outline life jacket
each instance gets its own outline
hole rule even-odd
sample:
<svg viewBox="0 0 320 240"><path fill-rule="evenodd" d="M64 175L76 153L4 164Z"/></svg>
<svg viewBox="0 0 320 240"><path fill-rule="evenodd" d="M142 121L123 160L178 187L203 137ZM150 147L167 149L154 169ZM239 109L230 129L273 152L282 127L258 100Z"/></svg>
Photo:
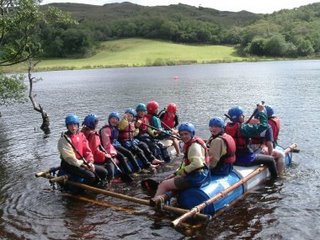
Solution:
<svg viewBox="0 0 320 240"><path fill-rule="evenodd" d="M123 142L123 141L132 140L134 138L135 124L134 122L129 122L128 126L123 130L120 130L119 133L119 140Z"/></svg>
<svg viewBox="0 0 320 240"><path fill-rule="evenodd" d="M220 158L219 162L221 161L228 164L233 164L236 160L236 154L235 156L236 149L236 145L235 141L231 135L224 133L221 135L219 135L215 137L210 137L207 143L207 145L210 145L211 141L216 138L218 137L222 139L225 143L227 148L227 153Z"/></svg>
<svg viewBox="0 0 320 240"><path fill-rule="evenodd" d="M93 161L93 156L87 140L85 135L80 131L79 131L75 134L71 134L70 132L66 132L67 137L71 140L71 142L77 151L74 150L77 159L81 159L83 157L89 162ZM79 151L80 155L78 153Z"/></svg>
<svg viewBox="0 0 320 240"><path fill-rule="evenodd" d="M205 162L203 164L205 165L203 166L204 168L209 161L208 148L207 150L206 143L199 137L195 136L187 143L185 143L183 148L184 154L184 165L187 166L192 162L188 159L188 153L190 146L194 143L200 144L204 149L205 151Z"/></svg>
<svg viewBox="0 0 320 240"><path fill-rule="evenodd" d="M274 142L276 142L278 140L278 136L280 131L280 119L277 117L270 117L268 120L268 124L271 126L273 133Z"/></svg>
<svg viewBox="0 0 320 240"><path fill-rule="evenodd" d="M114 140L116 140L118 139L119 131L116 127L108 126L110 125L106 125L102 127L99 132L101 144L106 151L108 153L113 157L117 155L117 151L113 145Z"/></svg>
<svg viewBox="0 0 320 240"><path fill-rule="evenodd" d="M101 144L100 137L97 131L89 129L90 128L84 128L80 131L82 131L86 137L88 141L89 146L92 152L95 164L96 163L103 163L106 161L106 157L105 156L106 152L103 151L100 146Z"/></svg>
<svg viewBox="0 0 320 240"><path fill-rule="evenodd" d="M148 129L149 121L147 117L148 116L144 116L140 118L138 116L137 120L141 121L142 123L139 127L139 135L143 135L143 134L147 133Z"/></svg>
<svg viewBox="0 0 320 240"><path fill-rule="evenodd" d="M175 127L176 117L176 116L174 113L171 117L168 113L169 112L164 112L161 116L160 114L161 124L164 129L171 129Z"/></svg>
<svg viewBox="0 0 320 240"><path fill-rule="evenodd" d="M234 139L236 146L236 151L243 152L247 151L249 150L247 144L248 146L248 139L243 136L240 131L241 123L237 122L236 123L228 122L225 128L225 133L229 134Z"/></svg>

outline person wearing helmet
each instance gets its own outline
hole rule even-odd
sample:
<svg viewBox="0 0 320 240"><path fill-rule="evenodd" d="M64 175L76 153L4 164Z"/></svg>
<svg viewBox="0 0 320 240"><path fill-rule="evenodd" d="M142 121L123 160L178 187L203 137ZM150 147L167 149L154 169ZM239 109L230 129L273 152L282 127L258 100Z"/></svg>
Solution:
<svg viewBox="0 0 320 240"><path fill-rule="evenodd" d="M177 131L174 129L179 125L179 121L177 113L177 107L175 103L169 103L167 107L168 108L163 109L159 114L159 118L161 122L162 127L166 130L172 130L170 131L174 134L177 134ZM173 145L176 151L176 156L180 156L181 155L180 150L179 142L177 138L173 137L171 137L169 138L173 141Z"/></svg>
<svg viewBox="0 0 320 240"><path fill-rule="evenodd" d="M234 139L228 134L224 132L225 125L223 119L218 117L215 117L209 120L209 129L211 133L211 137L208 139L207 144L209 156L209 161L208 165L212 175L227 175L231 172L233 168L233 164L236 159L235 153L236 149L236 145Z"/></svg>
<svg viewBox="0 0 320 240"><path fill-rule="evenodd" d="M158 114L159 104L155 101L150 101L147 105L147 117L151 126L155 130L153 133L152 137L153 137L157 139L162 139L169 138L172 133L171 128L170 130L166 130L162 127L160 117L159 119Z"/></svg>
<svg viewBox="0 0 320 240"><path fill-rule="evenodd" d="M139 137L144 135L149 136L148 133L150 129L148 126L150 124L148 119L146 115L147 113L147 109L145 104L143 103L139 103L136 108L136 113L137 113L136 117L136 121L135 128L136 126L139 130ZM153 131L152 128L151 130Z"/></svg>
<svg viewBox="0 0 320 240"><path fill-rule="evenodd" d="M182 123L178 129L179 133L184 144L183 150L184 154L184 159L180 166L175 173L169 176L163 181L159 185L156 192L154 197L150 201L151 205L157 206L163 201L163 197L167 192L183 190L189 188L194 187L198 187L210 180L210 175L206 163L208 160L208 155L207 148L204 141L199 137L195 136L195 127L190 123Z"/></svg>
<svg viewBox="0 0 320 240"><path fill-rule="evenodd" d="M135 127L139 129L139 132L136 138L141 141L147 144L150 150L157 159L161 159L165 161L170 163L171 159L166 147L160 142L152 136L156 135L158 131L150 127L149 118L148 120L147 113L147 108L145 104L141 103L140 102L136 108L137 113Z"/></svg>
<svg viewBox="0 0 320 240"><path fill-rule="evenodd" d="M61 137L58 142L58 149L60 154L61 160L61 169L72 176L75 176L84 179L84 183L91 185L104 184L107 179L108 172L102 167L94 164L93 154L90 148L87 140L84 134L79 131L79 126L80 122L78 116L74 114L70 114L65 117L65 122L67 130L66 132L62 133Z"/></svg>
<svg viewBox="0 0 320 240"><path fill-rule="evenodd" d="M274 141L274 146L277 145L278 137L280 130L280 118L278 117L274 114L274 110L270 105L266 105L266 109L268 118L268 122L272 129Z"/></svg>
<svg viewBox="0 0 320 240"><path fill-rule="evenodd" d="M259 136L252 137L250 141L250 148L254 151L258 153L269 155L273 156L276 162L277 169L279 174L283 173L285 169L285 164L284 160L285 156L283 152L276 149L275 148L277 144L277 140L280 128L280 121L278 117L274 116L274 111L272 107L267 105L265 106L267 117L268 115L268 129L260 134ZM259 118L258 120L256 115L255 118L249 123L253 123L258 124L259 122Z"/></svg>
<svg viewBox="0 0 320 240"><path fill-rule="evenodd" d="M273 157L253 152L248 146L250 138L260 135L264 131L268 130L268 122L267 117L264 106L262 103L257 104L257 109L259 121L259 124L245 123L244 112L242 108L238 106L229 109L227 117L232 121L228 122L225 128L225 132L233 137L235 141L236 145L236 160L235 165L246 166L258 165L263 164L267 165L271 175L271 177L276 178L278 174L274 158Z"/></svg>
<svg viewBox="0 0 320 240"><path fill-rule="evenodd" d="M95 163L106 168L108 172L108 182L115 182L119 181L119 178L114 180L115 171L115 167L114 163L119 162L119 166L126 175L130 175L132 172L125 158L117 154L117 151L113 148L104 148L101 143L100 136L96 128L98 124L98 117L94 114L88 114L85 118L82 124L83 126L81 130L84 134L89 142L89 146L93 153Z"/></svg>
<svg viewBox="0 0 320 240"><path fill-rule="evenodd" d="M122 120L120 121L118 126L119 130L119 140L122 145L123 146L131 151L138 156L138 158L142 161L145 168L150 168L153 172L161 163L162 165L163 161L156 159L148 147L145 143L135 138L139 134L139 129L135 127L134 119L136 115L135 109L130 108L126 110Z"/></svg>
<svg viewBox="0 0 320 240"><path fill-rule="evenodd" d="M156 140L170 139L173 135L177 133L177 131L175 130L166 130L162 127L160 117L159 119L158 114L159 104L155 101L149 101L147 105L147 115L146 115L150 124L150 128L154 130L149 132L150 136ZM166 162L170 162L171 161L170 156L168 152L166 147L162 146L161 149L162 157Z"/></svg>
<svg viewBox="0 0 320 240"><path fill-rule="evenodd" d="M138 172L142 171L134 155L128 150L122 146L118 140L119 132L118 126L120 119L120 114L117 112L111 112L108 117L108 124L105 125L101 128L99 132L101 143L103 147L111 156L112 157L117 157L123 167L122 167L127 174L132 170L134 172ZM131 166L129 167L127 163L127 159L130 162Z"/></svg>

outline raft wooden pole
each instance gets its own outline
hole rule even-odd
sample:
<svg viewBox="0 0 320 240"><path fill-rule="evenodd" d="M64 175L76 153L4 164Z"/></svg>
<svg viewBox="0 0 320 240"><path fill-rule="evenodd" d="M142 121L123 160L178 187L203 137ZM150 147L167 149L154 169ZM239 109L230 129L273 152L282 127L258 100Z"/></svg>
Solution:
<svg viewBox="0 0 320 240"><path fill-rule="evenodd" d="M132 202L143 205L150 206L150 204L149 200L133 197L119 193L93 187L88 185L67 180L66 176L62 176L60 177L50 178L50 182L62 182L71 186L77 187L86 190L96 193L102 194L116 198L129 201ZM174 213L180 215L188 212L190 210L170 206L166 205L165 204L162 208L163 210ZM204 214L199 213L195 215L195 217L202 220L207 220L210 218L209 216ZM41 173L35 175L38 177L43 177L48 178L46 174L39 174Z"/></svg>
<svg viewBox="0 0 320 240"><path fill-rule="evenodd" d="M81 196L75 195L68 193L63 193L63 197L64 196L77 200L79 200L81 201L90 203L96 205L104 207L109 208L120 211L123 211L130 214L135 213L135 210L133 209L123 207L119 206L116 206L110 203L104 201L100 201L88 198Z"/></svg>
<svg viewBox="0 0 320 240"><path fill-rule="evenodd" d="M174 227L178 226L181 222L193 216L198 213L206 207L211 204L221 199L226 196L226 195L242 185L252 178L260 173L266 169L266 166L260 166L255 170L251 173L226 189L208 200L194 207L186 213L181 216L173 221L172 222L172 223Z"/></svg>

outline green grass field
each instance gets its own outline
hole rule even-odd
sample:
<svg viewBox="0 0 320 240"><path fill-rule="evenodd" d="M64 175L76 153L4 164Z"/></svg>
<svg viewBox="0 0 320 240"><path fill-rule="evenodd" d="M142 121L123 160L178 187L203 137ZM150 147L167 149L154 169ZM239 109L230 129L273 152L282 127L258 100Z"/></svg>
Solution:
<svg viewBox="0 0 320 240"><path fill-rule="evenodd" d="M137 39L125 39L121 40L107 41L101 44L100 48L94 56L88 58L76 59L64 59L44 60L39 63L34 70L39 71L66 69L77 69L96 68L117 67L158 66L168 65L191 64L214 63L224 62L247 61L254 60L237 56L234 47L215 45L195 45L179 44L155 40ZM15 70L17 71L17 65Z"/></svg>

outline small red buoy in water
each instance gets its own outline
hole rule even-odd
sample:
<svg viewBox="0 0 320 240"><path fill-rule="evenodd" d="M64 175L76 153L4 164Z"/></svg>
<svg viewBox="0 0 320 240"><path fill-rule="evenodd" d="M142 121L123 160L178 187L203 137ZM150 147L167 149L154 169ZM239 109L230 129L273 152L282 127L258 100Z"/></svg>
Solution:
<svg viewBox="0 0 320 240"><path fill-rule="evenodd" d="M175 76L173 77L175 80L179 79L179 76Z"/></svg>

